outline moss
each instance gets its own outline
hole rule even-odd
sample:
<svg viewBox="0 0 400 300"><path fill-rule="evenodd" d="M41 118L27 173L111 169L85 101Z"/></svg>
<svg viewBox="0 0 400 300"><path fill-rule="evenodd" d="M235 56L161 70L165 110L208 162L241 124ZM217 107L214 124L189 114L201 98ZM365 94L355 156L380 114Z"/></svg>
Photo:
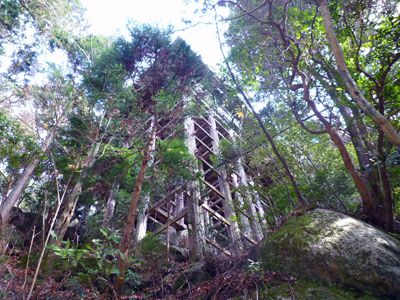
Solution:
<svg viewBox="0 0 400 300"><path fill-rule="evenodd" d="M278 230L272 234L260 245L259 258L264 270L284 273L308 280L313 280L317 279L328 284L339 285L373 293L378 295L389 296L398 294L400 290L400 244L394 239L383 232L365 223L340 213L322 209L318 209L297 217L291 218Z"/></svg>
<svg viewBox="0 0 400 300"><path fill-rule="evenodd" d="M293 256L291 250L294 249L300 250L307 247L308 243L312 242L313 237L310 233L318 230L313 226L311 217L307 215L303 215L298 217L290 219L284 224L284 226L267 238L269 242L264 244L264 248L261 249L261 260L265 268L269 270L274 270L279 269L281 265L278 257L268 255L272 252L276 253L276 252ZM296 257L291 257L294 263L296 261Z"/></svg>
<svg viewBox="0 0 400 300"><path fill-rule="evenodd" d="M285 299L294 297L299 300L304 299L313 299L317 300L321 299L332 300L354 300L352 299L370 300L379 299L367 294L361 294L334 286L325 285L315 281L301 279L295 282L290 284L286 282L278 285L272 286L268 286L261 291L260 292L260 297L264 299Z"/></svg>

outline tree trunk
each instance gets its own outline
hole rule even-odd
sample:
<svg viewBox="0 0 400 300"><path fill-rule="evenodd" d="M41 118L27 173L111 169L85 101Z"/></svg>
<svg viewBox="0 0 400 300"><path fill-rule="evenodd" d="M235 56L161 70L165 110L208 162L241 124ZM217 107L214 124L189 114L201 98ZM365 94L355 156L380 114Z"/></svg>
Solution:
<svg viewBox="0 0 400 300"><path fill-rule="evenodd" d="M93 165L100 149L101 141L100 141L92 145L88 155L82 164L82 170L77 182L74 187L65 204L60 214L54 227L55 232L58 240L62 240L65 234L74 214L78 201L82 191L82 179L88 168L91 168Z"/></svg>
<svg viewBox="0 0 400 300"><path fill-rule="evenodd" d="M75 185L64 206L62 210L60 215L57 217L55 226L54 227L54 231L57 237L57 240L60 241L64 238L65 234L74 214L77 203L82 190L82 182L79 180Z"/></svg>
<svg viewBox="0 0 400 300"><path fill-rule="evenodd" d="M367 101L351 76L348 70L341 47L335 33L333 24L329 9L327 0L320 0L318 1L325 27L326 35L337 65L337 70L345 84L346 88L354 102L360 107L362 111L372 118L372 119L378 126L380 130L384 133L391 143L392 143L400 148L400 136L391 124L388 119L377 110Z"/></svg>
<svg viewBox="0 0 400 300"><path fill-rule="evenodd" d="M393 229L394 215L394 203L392 191L390 182L386 167L386 159L383 148L383 141L384 137L382 132L380 132L378 138L378 143L377 143L379 163L378 167L379 173L379 177L381 185L381 190L383 194L384 218L384 223L385 229L389 231Z"/></svg>
<svg viewBox="0 0 400 300"><path fill-rule="evenodd" d="M341 155L343 161L346 168L350 174L357 189L362 199L363 207L363 212L368 216L374 216L374 200L363 178L359 175L347 150L342 140L336 131L320 112L318 110L314 101L310 97L309 92L308 85L304 76L302 76L304 92L303 96L305 100L316 116L321 122L324 126L332 141L338 149Z"/></svg>
<svg viewBox="0 0 400 300"><path fill-rule="evenodd" d="M276 145L272 137L266 128L262 120L259 115L255 110L249 99L237 81L235 76L230 67L228 62L225 58L227 68L230 75L238 91L242 96L245 102L250 109L253 115L256 119L261 129L268 141L271 146L273 152L278 159L282 165L286 175L289 179L295 193L297 199L300 205L304 208L308 207L308 201L304 197L301 192L295 179L285 159L281 154Z"/></svg>
<svg viewBox="0 0 400 300"><path fill-rule="evenodd" d="M29 182L34 172L40 161L38 158L34 158L32 162L26 167L13 188L11 192L5 200L0 206L0 228L7 226L10 218L11 211L14 206L18 206L21 200L20 197L25 188ZM65 116L63 115L58 118L54 128L50 131L43 144L43 152L46 152L49 148L53 141L56 131L61 125L65 120Z"/></svg>
<svg viewBox="0 0 400 300"><path fill-rule="evenodd" d="M236 215L234 209L234 205L231 190L228 181L228 176L226 171L223 167L220 171L219 169L220 176L218 176L219 188L222 193L225 197L223 204L223 208L224 214L226 219L230 220L230 225L228 231L228 233L232 247L232 249L238 256L243 247L242 242L240 238L240 230L237 221L234 221ZM209 114L208 120L211 126L210 130L211 136L213 139L212 144L214 152L217 154L219 153L219 138L215 119L211 113Z"/></svg>
<svg viewBox="0 0 400 300"><path fill-rule="evenodd" d="M138 204L140 197L141 192L145 177L145 174L148 167L148 164L151 158L153 145L155 144L156 138L156 118L157 117L153 116L149 130L150 130L150 135L149 137L143 153L142 161L139 172L136 179L134 190L132 195L131 202L128 213L127 218L123 232L122 239L119 249L121 254L118 258L119 275L115 285L115 289L118 293L120 291L124 282L125 271L126 267L127 260L131 247L137 212Z"/></svg>
<svg viewBox="0 0 400 300"><path fill-rule="evenodd" d="M137 221L135 238L137 243L139 242L146 236L147 230L148 214L148 210L150 202L150 195L145 195L143 199L139 205Z"/></svg>
<svg viewBox="0 0 400 300"><path fill-rule="evenodd" d="M112 185L109 197L108 197L104 214L103 223L102 221L102 226L106 228L110 227L110 221L114 213L114 209L115 209L117 195L119 188L119 184L117 183L117 179L115 179Z"/></svg>
<svg viewBox="0 0 400 300"><path fill-rule="evenodd" d="M190 258L195 261L198 258L203 259L207 250L206 237L206 226L208 222L207 214L204 214L203 208L201 205L201 188L198 180L193 180L187 185L188 195L188 220L189 226L188 230L189 240L189 248ZM192 118L189 117L185 119L186 143L189 153L194 157L196 157L197 148L196 143L194 122ZM196 159L191 165L193 175L198 173L201 169L198 165L198 160Z"/></svg>

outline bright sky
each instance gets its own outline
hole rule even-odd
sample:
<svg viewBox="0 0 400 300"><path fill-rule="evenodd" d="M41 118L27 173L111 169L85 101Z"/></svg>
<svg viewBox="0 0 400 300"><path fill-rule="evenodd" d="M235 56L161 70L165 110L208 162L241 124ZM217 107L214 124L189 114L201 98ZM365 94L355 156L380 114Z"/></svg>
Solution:
<svg viewBox="0 0 400 300"><path fill-rule="evenodd" d="M194 12L196 8L195 4L191 3L185 5L185 2L194 2L185 0L84 0L80 0L87 10L86 15L91 26L91 31L97 34L110 35L118 33L124 33L127 23L129 19L139 23L148 23L165 27L172 24L176 30L188 27L181 21L184 19L193 21L193 23L202 22L212 22L212 16L200 19ZM200 24L192 28L177 32L176 35L182 38L191 45L192 49L202 57L203 61L215 70L217 63L221 63L222 57L219 48L219 44L216 35L216 30L215 25Z"/></svg>

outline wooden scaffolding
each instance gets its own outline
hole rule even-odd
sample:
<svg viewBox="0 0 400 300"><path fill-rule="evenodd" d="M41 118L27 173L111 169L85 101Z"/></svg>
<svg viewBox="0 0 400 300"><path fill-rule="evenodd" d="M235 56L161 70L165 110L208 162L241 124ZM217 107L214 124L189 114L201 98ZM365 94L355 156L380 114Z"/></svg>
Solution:
<svg viewBox="0 0 400 300"><path fill-rule="evenodd" d="M242 250L257 243L263 236L261 227L264 209L262 203L255 194L250 193L248 188L249 180L239 158L234 164L234 168L228 168L224 166L214 167L212 158L218 155L220 141L224 139L234 139L234 130L229 130L220 117L217 112L209 112L196 117L182 117L184 104L182 100L171 112L169 116L159 121L158 138L164 140L174 135L174 128L183 121L188 151L198 160L193 165L193 174L197 174L198 179L172 187L164 197L155 201L148 207L143 207L138 219L138 239L143 238L145 232L150 229L154 234L165 234L169 243L181 248L187 249L191 256L204 256L205 252L219 253L227 255L237 254ZM148 198L145 202L149 204Z"/></svg>

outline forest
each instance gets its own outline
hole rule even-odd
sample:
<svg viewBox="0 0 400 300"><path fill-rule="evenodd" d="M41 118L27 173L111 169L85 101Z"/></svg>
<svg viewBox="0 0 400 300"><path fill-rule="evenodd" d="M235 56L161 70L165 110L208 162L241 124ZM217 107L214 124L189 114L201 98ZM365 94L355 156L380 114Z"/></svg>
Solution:
<svg viewBox="0 0 400 300"><path fill-rule="evenodd" d="M199 7L195 13L199 19L211 15L223 59L217 70L209 66L173 28L133 22L127 24L128 35L107 36L90 33L84 5L78 0L0 0L0 299L400 299L400 0L184 0ZM186 20L188 28L197 23Z"/></svg>

